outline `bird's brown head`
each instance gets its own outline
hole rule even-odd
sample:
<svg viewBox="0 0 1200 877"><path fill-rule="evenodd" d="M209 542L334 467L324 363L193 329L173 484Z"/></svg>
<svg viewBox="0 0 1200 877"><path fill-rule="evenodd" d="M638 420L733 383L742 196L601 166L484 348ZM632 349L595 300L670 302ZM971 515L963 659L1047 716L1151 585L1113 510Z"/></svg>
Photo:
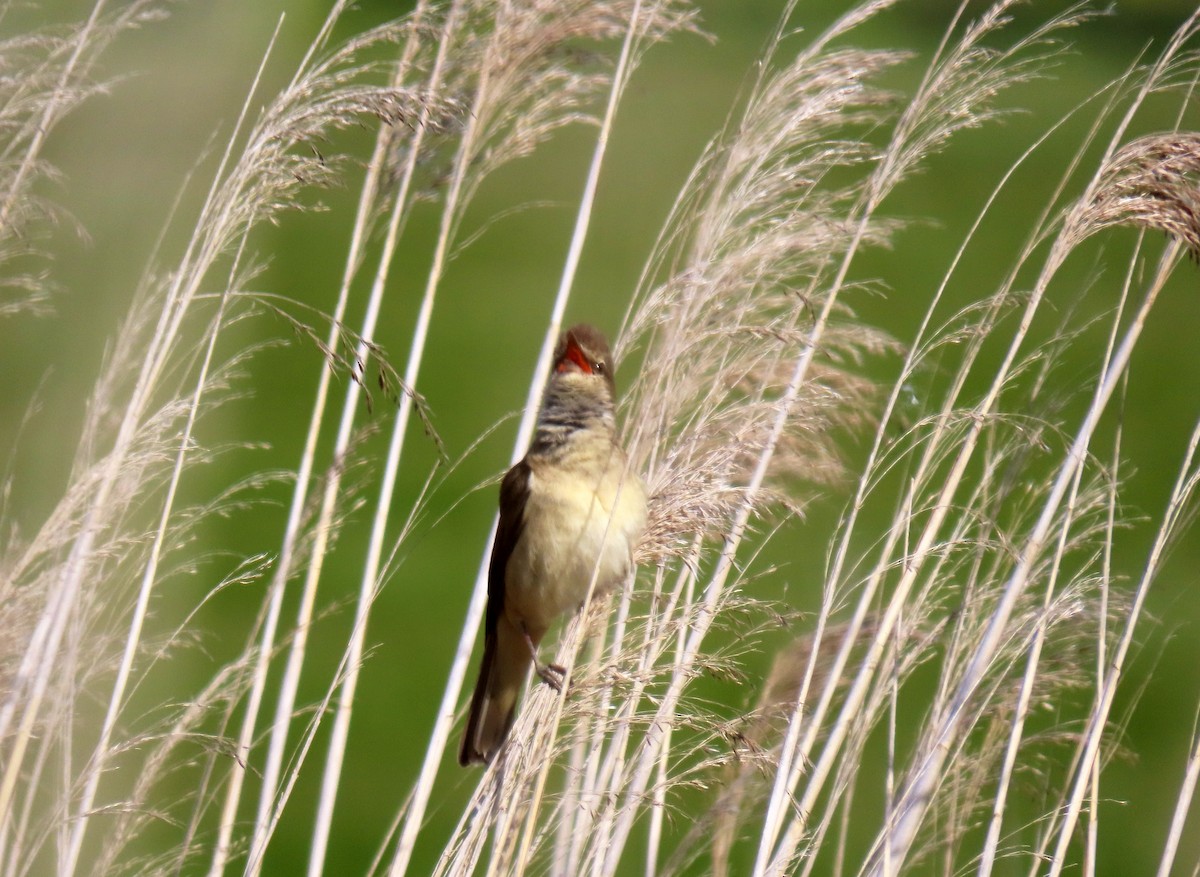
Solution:
<svg viewBox="0 0 1200 877"><path fill-rule="evenodd" d="M553 377L583 387L604 384L610 399L614 396L613 366L611 353L606 339L599 330L589 324L579 324L568 329L561 338L554 354Z"/></svg>

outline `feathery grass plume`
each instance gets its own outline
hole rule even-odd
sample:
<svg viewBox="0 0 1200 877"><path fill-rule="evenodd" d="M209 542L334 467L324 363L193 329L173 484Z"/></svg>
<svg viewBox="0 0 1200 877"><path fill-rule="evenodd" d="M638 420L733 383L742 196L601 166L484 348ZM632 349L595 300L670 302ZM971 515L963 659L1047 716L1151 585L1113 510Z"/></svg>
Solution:
<svg viewBox="0 0 1200 877"><path fill-rule="evenodd" d="M103 52L121 33L156 20L163 12L150 0L129 3L109 14L99 0L85 21L9 36L0 41L0 269L0 317L43 314L52 307L50 272L36 266L42 257L37 244L48 226L64 219L60 207L37 191L38 181L57 178L57 171L44 157L45 144L60 122L85 100L103 91L106 86L93 80L93 72ZM6 513L13 480L12 468L6 467L1 492L0 515L5 519L0 562L0 691L13 691L22 654L41 617L45 589L21 586L33 573L27 568L56 553L56 545L44 544L44 551L35 550ZM68 538L69 529L52 528L40 535L61 541ZM73 514L61 509L64 520ZM15 431L23 437L25 428ZM34 414L27 410L26 421Z"/></svg>
<svg viewBox="0 0 1200 877"><path fill-rule="evenodd" d="M795 700L755 873L811 873L819 864L861 856L865 874L896 874L936 853L949 871L978 861L989 874L1002 840L1009 849L1031 849L1030 863L1050 857L1054 874L1071 860L1067 853L1085 786L1099 783L1097 769L1110 726L1101 683L1118 620L1131 635L1141 599L1114 592L1110 562L1121 477L1118 463L1103 463L1091 452L1091 440L1123 373L1150 306L1177 258L1172 243L1151 274L1136 316L1129 319L1141 249L1135 253L1108 331L1109 341L1090 388L1058 378L1056 371L1073 332L1058 324L1053 344L1030 346L1030 332L1051 284L1070 252L1091 235L1116 223L1166 228L1188 246L1186 177L1191 160L1173 149L1149 148L1142 142L1116 149L1146 93L1162 87L1161 72L1177 60L1183 40L1177 38L1129 97L1130 108L1086 193L1053 228L1035 228L1016 266L995 293L963 315L969 321L943 338L924 334L936 317L941 293L935 296L900 376L833 554L820 621L834 617L835 605L858 592L853 620L841 636L835 673L810 674ZM1025 826L1003 829L1006 793L1015 773L1037 764L1038 739L1047 731L1032 715L1041 706L1078 702L1071 692L1095 692L1087 733L1067 736L1067 772L1046 780L1045 815ZM884 734L888 757L882 823L865 854L854 846L846 828L863 807L878 807L878 790L863 804L858 772L871 734ZM903 386L931 355L952 372L924 418L900 441L887 440L886 426ZM924 660L936 659L937 686L929 706L908 678L917 661L908 646L909 630L943 626ZM880 502L896 509L888 532L865 537L879 554L849 564L851 540L862 541L860 514ZM1017 294L1015 278L1038 244L1049 242L1032 294ZM1072 409L1046 391L1056 385L1092 396L1079 427L1070 427ZM988 811L994 813L986 840L977 846L965 839ZM1151 190L1138 162L1162 166L1161 189ZM905 473L897 496L884 488L889 470ZM984 346L1001 347L1000 366L984 366ZM915 742L897 736L899 722L920 728ZM944 343L951 334L968 343L954 356ZM1165 135L1152 143L1187 143L1189 135ZM978 399L969 396L972 377L985 385ZM1158 191L1164 203L1156 212L1145 207ZM873 630L864 654L861 636L868 622Z"/></svg>
<svg viewBox="0 0 1200 877"><path fill-rule="evenodd" d="M194 740L211 713L194 705L232 703L246 682L250 651L197 698L193 707L135 718L124 714L131 694L165 652L150 639L146 625L156 587L170 571L163 563L197 517L176 507L177 490L185 468L205 460L209 452L195 443L194 425L229 377L216 354L218 339L241 314L247 280L245 250L250 230L285 209L300 206L304 187L334 181L337 165L309 145L365 117L408 123L429 107L420 91L373 84L378 65L360 60L365 52L405 34L404 21L377 28L329 51L325 43L345 4L338 4L292 80L252 123L244 126L254 88L232 134L179 265L167 275L147 277L98 384L68 492L41 530L5 562L6 585L39 601L27 636L18 638L16 668L0 709L0 734L5 750L0 816L6 841L5 874L54 863L56 873L113 873L145 817L168 819L165 807L147 804L148 788L194 757L189 751L175 757L180 741ZM184 842L159 864L166 870L178 869L196 850ZM204 786L184 805L174 801L169 810L207 806ZM139 776L135 786L113 781L116 766ZM85 845L89 827L99 823L114 830L93 839ZM89 726L93 700L103 705L96 732ZM201 292L207 284L226 290L217 297ZM59 779L44 782L52 763Z"/></svg>
<svg viewBox="0 0 1200 877"><path fill-rule="evenodd" d="M40 311L50 307L47 272L26 267L23 258L37 253L36 242L47 224L59 222L63 215L54 202L37 193L36 184L39 179L56 178L56 169L45 160L44 145L60 122L83 101L106 88L91 76L102 53L119 34L155 20L163 13L152 0L143 0L122 4L120 9L106 12L104 0L97 0L85 21L13 35L0 41L0 170L0 264L4 269L0 284L5 292L0 300L0 318L28 310Z"/></svg>
<svg viewBox="0 0 1200 877"><path fill-rule="evenodd" d="M1162 232L1186 247L1193 259L1200 258L1200 136L1186 130L1140 137L1116 151L1098 173L1095 190L1086 206L1072 215L1073 225L1079 235L1094 234L1113 226L1130 225Z"/></svg>
<svg viewBox="0 0 1200 877"><path fill-rule="evenodd" d="M996 6L933 61L917 92L897 119L891 141L882 150L869 148L854 135L829 137L825 125L867 126L879 120L888 102L862 84L866 78L901 59L897 55L839 49L833 41L887 4L866 4L839 21L776 80L761 81L746 114L747 145L734 141L727 184L716 187L716 209L701 205L697 252L683 278L701 278L733 266L713 297L726 312L685 311L692 296L682 295L681 310L662 321L672 329L662 330L666 362L681 362L699 372L711 361L719 376L702 386L701 404L682 407L678 419L689 426L705 422L709 400L755 374L736 353L718 340L721 331L766 318L796 336L773 350L761 342L750 354L770 364L771 379L757 381L739 419L741 430L758 418L759 432L729 430L726 447L740 449L748 459L740 470L718 470L713 482L724 490L745 485L722 531L725 543L704 584L696 616L687 619L677 659L685 668L701 654L705 630L721 612L721 602L738 589L733 557L759 504L788 484L771 473L798 472L819 483L837 458L831 449L836 426L861 427L871 407L871 385L853 371L862 358L892 347L887 338L849 319L843 297L853 293L846 280L848 267L863 245L886 243L892 224L875 216L879 202L957 129L986 119L999 88L1031 75L1024 53L1040 54L1050 27L1004 51L980 47L1004 22L1004 5ZM682 684L671 685L652 726L661 729L676 719ZM669 749L669 733L663 732L656 780L658 796L678 755ZM773 312L772 292L796 287L802 300L787 311ZM844 189L834 189L825 182L846 177L833 171L840 166L860 171ZM698 323L695 349L673 347L672 333L687 337ZM641 754L634 792L649 781L650 760ZM734 241L728 252L704 246L725 236ZM919 662L920 649L903 652L906 671ZM776 94L796 101L797 110L781 109ZM917 618L911 629L926 632L936 627ZM665 471L697 469L688 461ZM719 233L706 237L710 217ZM627 826L633 817L629 810L619 817ZM747 155L748 173L735 159ZM812 655L822 647L819 628ZM661 400L646 410L661 410Z"/></svg>

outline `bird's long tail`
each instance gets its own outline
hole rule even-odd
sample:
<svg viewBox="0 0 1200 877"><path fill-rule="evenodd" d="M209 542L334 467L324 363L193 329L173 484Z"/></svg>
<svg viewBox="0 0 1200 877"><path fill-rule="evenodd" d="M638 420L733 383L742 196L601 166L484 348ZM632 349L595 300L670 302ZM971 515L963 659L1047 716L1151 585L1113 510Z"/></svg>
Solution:
<svg viewBox="0 0 1200 877"><path fill-rule="evenodd" d="M518 696L532 662L532 655L524 637L502 613L494 631L488 631L485 637L484 652L459 756L460 764L464 766L476 763L490 762L508 734L514 721Z"/></svg>

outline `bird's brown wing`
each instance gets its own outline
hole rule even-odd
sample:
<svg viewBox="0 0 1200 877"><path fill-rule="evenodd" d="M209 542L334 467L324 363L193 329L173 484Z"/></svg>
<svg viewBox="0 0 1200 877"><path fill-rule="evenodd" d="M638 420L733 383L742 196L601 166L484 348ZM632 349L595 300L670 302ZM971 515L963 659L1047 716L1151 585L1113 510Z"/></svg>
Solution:
<svg viewBox="0 0 1200 877"><path fill-rule="evenodd" d="M529 491L530 466L524 459L507 472L500 487L500 515L489 566L488 595L484 632L484 651L459 756L462 765L489 761L504 740L513 722L517 697L531 659L526 647L503 616L505 599L505 573L508 561L520 536L524 521L524 511ZM499 628L503 623L507 634L501 638Z"/></svg>
<svg viewBox="0 0 1200 877"><path fill-rule="evenodd" d="M485 622L485 635L494 635L497 622L504 608L505 586L505 573L508 561L520 536L524 522L524 510L529 493L530 465L523 459L506 472L501 484L499 507L499 520L490 559L488 579L488 600Z"/></svg>

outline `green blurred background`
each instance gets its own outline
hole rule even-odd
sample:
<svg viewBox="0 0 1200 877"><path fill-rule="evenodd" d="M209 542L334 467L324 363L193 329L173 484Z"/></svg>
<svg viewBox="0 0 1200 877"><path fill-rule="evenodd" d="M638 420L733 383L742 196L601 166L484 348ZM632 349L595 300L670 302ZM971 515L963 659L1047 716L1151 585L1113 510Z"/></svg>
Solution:
<svg viewBox="0 0 1200 877"><path fill-rule="evenodd" d="M186 239L198 200L274 28L286 11L262 95L285 82L324 16L324 2L208 0L174 4L169 18L121 37L100 66L110 92L87 102L54 133L48 154L62 176L40 189L78 221L55 228L45 243L57 292L53 316L8 320L0 356L5 381L0 442L18 474L5 513L26 532L38 528L65 487L88 392L185 177L197 173L162 247L160 265L170 267ZM495 505L494 489L476 489L505 467L548 310L559 277L594 132L577 126L488 181L464 224L466 234L514 205L530 206L494 224L450 266L438 300L420 386L451 458L458 460L481 434L498 424L439 484L374 612L329 860L332 873L362 873L415 779ZM703 146L726 119L781 11L778 0L698 3L714 43L686 35L650 51L620 111L569 317L615 329L676 192ZM1014 89L1001 103L1026 111L962 135L886 205L885 214L918 220L898 236L893 251L865 255L858 276L880 278L890 292L854 302L860 317L906 340L968 225L1004 170L1039 133L1121 72L1147 45L1154 53L1191 10L1185 1L1143 0L1069 34L1076 48L1050 79ZM1118 715L1140 694L1124 739L1132 757L1113 764L1106 783L1101 836L1102 874L1150 873L1162 846L1200 696L1199 600L1195 582L1200 546L1183 540L1152 594L1142 647L1124 692ZM1134 366L1125 416L1125 454L1135 471L1124 494L1130 516L1159 515L1200 405L1200 315L1195 266L1187 264L1153 316ZM322 360L279 319L265 315L242 324L225 340L226 355L260 339L292 340L254 355L237 389L250 391L205 418L200 441L265 443L270 450L232 450L215 465L193 470L184 490L198 502L248 472L296 465ZM353 168L341 188L318 193L328 211L291 216L255 234L255 248L267 267L255 286L330 310L342 270L360 174ZM985 228L985 237L952 293L964 302L987 293L1004 274L1090 119L1087 114L1033 156ZM265 490L262 510L213 521L203 536L217 556L193 575L171 579L157 618L167 630L242 556L279 548L290 488ZM140 692L147 704L199 688L217 666L241 650L262 591L249 586L213 602L201 612L202 645L173 664L170 690ZM784 565L767 596L812 609L830 531L845 498L827 490L814 498L806 522L783 531L770 559ZM396 365L404 362L438 216L435 204L417 209L395 265L378 339ZM918 53L888 84L911 89L954 6L938 0L903 4L861 30L857 42ZM317 747L266 861L268 874L294 874L304 867L321 749ZM321 603L349 600L355 592L369 524L366 511L351 513L323 579ZM414 874L428 867L478 776L448 765L440 779ZM348 630L351 608L324 618L312 635L317 667L302 684L301 703L319 699ZM431 444L414 428L397 492L397 514L405 515L436 459ZM1132 233L1117 232L1077 276L1112 265L1086 306L1110 307ZM367 466L353 473L369 504L393 409L380 403L369 417L381 430L361 448ZM364 2L341 23L345 36L401 11L403 4ZM815 34L843 4L823 1L799 5L795 23ZM1122 537L1120 567L1137 572L1150 532L1136 525ZM88 4L60 0L38 14L62 22L85 17ZM341 134L328 148L366 156L372 131ZM1082 377L1103 351L1096 336L1071 353ZM1169 125L1175 105L1163 104L1141 130ZM1200 858L1200 840L1192 830L1182 862ZM1021 17L1046 16L1061 5L1034 3ZM770 655L752 654L746 672L761 675ZM33 399L39 408L19 439L16 427ZM751 697L729 686L732 707ZM358 325L362 294L347 321Z"/></svg>

